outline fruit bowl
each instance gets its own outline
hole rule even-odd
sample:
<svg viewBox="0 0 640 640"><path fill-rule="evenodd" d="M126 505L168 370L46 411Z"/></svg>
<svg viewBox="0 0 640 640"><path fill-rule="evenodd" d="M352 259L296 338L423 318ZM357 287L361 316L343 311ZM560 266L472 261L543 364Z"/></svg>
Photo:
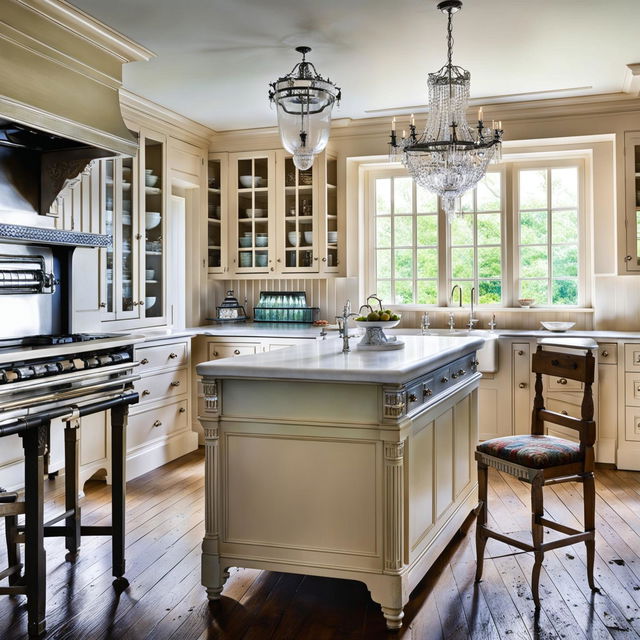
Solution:
<svg viewBox="0 0 640 640"><path fill-rule="evenodd" d="M552 332L564 332L572 328L575 324L575 322L557 322L545 321L540 323L543 327L543 328Z"/></svg>
<svg viewBox="0 0 640 640"><path fill-rule="evenodd" d="M382 321L353 321L357 326L366 329L376 327L382 329L389 329L394 327L398 325L401 319L396 320Z"/></svg>

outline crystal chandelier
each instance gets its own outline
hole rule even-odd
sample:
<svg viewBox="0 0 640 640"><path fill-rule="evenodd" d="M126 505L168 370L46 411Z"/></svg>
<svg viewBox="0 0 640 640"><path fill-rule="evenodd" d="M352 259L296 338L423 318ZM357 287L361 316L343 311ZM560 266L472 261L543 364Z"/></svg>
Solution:
<svg viewBox="0 0 640 640"><path fill-rule="evenodd" d="M485 127L482 117L482 107L479 111L477 126L472 128L465 119L470 91L470 72L452 64L453 39L452 34L452 16L463 7L460 0L443 0L436 7L448 16L448 28L447 33L448 55L447 63L438 71L428 75L429 103L429 115L426 127L419 136L416 132L415 120L412 114L409 126L409 136L404 130L399 140L396 134L394 117L392 124L390 150L392 159L400 159L417 184L441 197L447 217L450 221L455 213L459 197L478 183L486 173L487 166L491 161L500 159L502 131L500 122L492 123L492 127Z"/></svg>
<svg viewBox="0 0 640 640"><path fill-rule="evenodd" d="M306 55L311 51L311 47L301 46L295 49L302 54L302 61L294 66L291 72L270 85L269 97L271 102L276 103L281 140L286 151L292 154L295 166L300 170L307 170L312 166L315 156L325 148L329 137L332 109L335 102L339 102L341 98L341 90L335 84L319 75L312 63L306 61Z"/></svg>

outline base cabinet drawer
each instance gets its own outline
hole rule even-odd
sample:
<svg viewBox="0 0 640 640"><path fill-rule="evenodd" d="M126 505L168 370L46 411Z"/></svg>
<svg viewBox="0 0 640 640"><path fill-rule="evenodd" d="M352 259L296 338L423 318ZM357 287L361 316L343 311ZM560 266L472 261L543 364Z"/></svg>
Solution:
<svg viewBox="0 0 640 640"><path fill-rule="evenodd" d="M583 396L576 396L577 403L575 404L560 400L551 398L547 398L546 404L546 408L552 411L577 418L581 418L581 408L580 403ZM563 438L577 442L579 441L579 432L570 428L561 426L554 423L545 422L545 431L547 435Z"/></svg>
<svg viewBox="0 0 640 640"><path fill-rule="evenodd" d="M187 415L187 399L130 416L127 431L127 450L134 449L157 439L181 432L188 428Z"/></svg>
<svg viewBox="0 0 640 640"><path fill-rule="evenodd" d="M178 370L144 376L139 380L134 383L134 390L139 393L140 401L139 405L133 405L132 412L137 412L137 407L156 401L167 399L186 393L188 389L188 369L180 369Z"/></svg>
<svg viewBox="0 0 640 640"><path fill-rule="evenodd" d="M135 355L140 364L136 372L142 374L148 371L156 369L165 369L168 367L177 368L188 365L188 353L187 344L183 342L181 343L165 344L153 346L136 348Z"/></svg>
<svg viewBox="0 0 640 640"><path fill-rule="evenodd" d="M618 360L618 345L615 343L598 343L598 364L617 364Z"/></svg>
<svg viewBox="0 0 640 640"><path fill-rule="evenodd" d="M214 342L209 344L208 349L208 355L210 360L237 356L254 354L262 351L262 345L259 343L220 343Z"/></svg>
<svg viewBox="0 0 640 640"><path fill-rule="evenodd" d="M625 370L631 372L640 372L640 343L635 344L624 344L625 352Z"/></svg>
<svg viewBox="0 0 640 640"><path fill-rule="evenodd" d="M640 441L640 407L626 407L625 434L625 439L628 441Z"/></svg>

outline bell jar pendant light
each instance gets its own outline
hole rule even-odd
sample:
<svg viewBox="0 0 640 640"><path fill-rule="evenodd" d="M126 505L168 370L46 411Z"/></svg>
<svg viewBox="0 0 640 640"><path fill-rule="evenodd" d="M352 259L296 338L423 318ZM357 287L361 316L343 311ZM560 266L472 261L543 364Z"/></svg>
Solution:
<svg viewBox="0 0 640 640"><path fill-rule="evenodd" d="M293 161L298 170L307 170L312 166L315 155L323 151L326 146L329 137L333 104L341 100L341 90L335 84L319 75L312 63L306 61L306 55L311 51L311 47L302 46L295 48L302 56L302 61L294 66L291 72L270 85L269 98L271 102L276 104L281 141L285 150L293 155Z"/></svg>
<svg viewBox="0 0 640 640"><path fill-rule="evenodd" d="M438 71L428 75L429 111L427 124L421 135L416 133L415 119L412 114L409 126L409 136L404 131L400 140L396 134L394 117L392 124L390 148L391 158L400 160L418 185L442 198L443 206L449 220L453 218L461 195L473 188L484 176L489 163L500 158L502 133L501 122L493 123L491 127L485 127L482 117L482 107L479 111L477 125L472 127L467 123L466 114L470 92L470 72L452 64L453 39L452 34L452 16L462 8L462 2L458 0L443 0L436 7L448 16L447 40L448 50L447 63Z"/></svg>

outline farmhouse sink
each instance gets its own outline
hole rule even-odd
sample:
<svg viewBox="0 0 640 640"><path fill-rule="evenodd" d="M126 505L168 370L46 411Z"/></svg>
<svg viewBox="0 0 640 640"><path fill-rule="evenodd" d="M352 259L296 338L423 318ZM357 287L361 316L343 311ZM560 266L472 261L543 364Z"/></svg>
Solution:
<svg viewBox="0 0 640 640"><path fill-rule="evenodd" d="M487 330L479 330L457 329L452 331L448 329L430 329L430 335L436 336L459 337L477 336L485 339L484 346L477 351L478 371L482 373L496 373L498 370L498 334ZM421 335L420 329L401 328L385 331L390 335Z"/></svg>

